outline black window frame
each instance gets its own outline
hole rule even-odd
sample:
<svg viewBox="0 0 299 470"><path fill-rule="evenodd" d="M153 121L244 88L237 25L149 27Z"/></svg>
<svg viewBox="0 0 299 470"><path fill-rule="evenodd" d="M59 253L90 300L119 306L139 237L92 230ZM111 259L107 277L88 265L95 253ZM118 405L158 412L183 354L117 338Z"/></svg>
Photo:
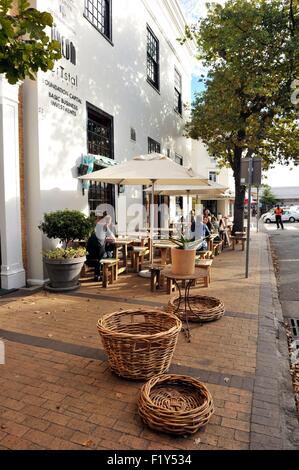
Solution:
<svg viewBox="0 0 299 470"><path fill-rule="evenodd" d="M174 161L181 166L183 166L183 162L184 162L183 156L179 155L180 154L175 153Z"/></svg>
<svg viewBox="0 0 299 470"><path fill-rule="evenodd" d="M209 174L208 175L209 181L213 181L211 182L217 183L217 177L218 175L216 171L214 170L209 170ZM211 178L211 176L212 175L216 178Z"/></svg>
<svg viewBox="0 0 299 470"><path fill-rule="evenodd" d="M147 82L158 92L160 92L160 45L159 40L152 30L148 24L147 27L147 39L146 43L147 49L146 53L147 57L146 63L147 75ZM157 43L156 44L156 55L157 59L156 59L150 54L149 49L149 39L151 36L152 41ZM155 79L153 80L149 73L149 60L153 66L154 71Z"/></svg>
<svg viewBox="0 0 299 470"><path fill-rule="evenodd" d="M114 117L88 102L86 102L87 120L86 128L87 136L87 150L88 154L93 155L103 156L114 160ZM99 125L101 125L100 120L107 120L110 124L110 152L109 157L107 154L103 155L102 153L94 153L90 151L91 149L89 142L89 134L94 131L90 131L90 121L96 122L95 118L89 116L93 114L94 116L98 115ZM94 211L99 204L110 204L115 208L115 186L110 184L95 182L91 181L88 193L88 202L90 211ZM99 170L103 168L100 163L95 162L94 167L94 171Z"/></svg>
<svg viewBox="0 0 299 470"><path fill-rule="evenodd" d="M89 117L89 112L95 114L93 115L98 115L99 120L100 119L105 119L110 121L110 154L107 158L115 159L114 158L114 120L113 116L107 113L88 102L86 102L87 120L86 126L87 130L87 152L92 155L101 155L106 157L108 155L102 155L104 154L98 152L96 153L90 152L89 141L88 136L90 131L89 128L89 121L91 120ZM94 122L96 122L95 119Z"/></svg>
<svg viewBox="0 0 299 470"><path fill-rule="evenodd" d="M111 45L113 45L112 38L112 0L85 0L84 3L84 11L83 15L86 19ZM101 2L107 2L109 5L109 9L107 22L108 28L108 32L102 30L99 26L98 15L99 10L97 5ZM97 16L96 19L96 25L89 16L89 12L91 14L92 18L95 18L94 13L94 8L96 11ZM88 9L89 5L90 2L92 5L93 10L92 12ZM96 2L97 6L94 6L94 2ZM103 27L105 28L105 24Z"/></svg>
<svg viewBox="0 0 299 470"><path fill-rule="evenodd" d="M175 66L174 71L174 111L182 117L183 113L182 89L182 75L178 70ZM179 78L179 85L178 87L178 82L177 78Z"/></svg>
<svg viewBox="0 0 299 470"><path fill-rule="evenodd" d="M150 137L148 137L148 153L161 153L161 144L157 141L153 139Z"/></svg>

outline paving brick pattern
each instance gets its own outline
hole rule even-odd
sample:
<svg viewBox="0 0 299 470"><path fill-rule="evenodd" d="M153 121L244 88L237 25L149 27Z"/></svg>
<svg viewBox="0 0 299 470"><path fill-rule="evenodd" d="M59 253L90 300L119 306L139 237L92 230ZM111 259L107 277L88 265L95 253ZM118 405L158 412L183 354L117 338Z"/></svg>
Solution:
<svg viewBox="0 0 299 470"><path fill-rule="evenodd" d="M262 234L252 238L252 273L249 280L244 279L244 252L227 250L215 259L213 266L213 281L210 289L198 288L196 292L215 296L223 299L228 313L221 320L201 326L197 324L191 324L192 342L187 344L184 334L180 336L171 367L172 372L193 375L206 383L214 398L216 412L208 425L194 436L175 437L152 431L141 422L136 409L136 402L141 384L120 379L110 372L96 329L97 319L105 313L124 308L134 308L138 306L165 307L169 298L163 291L152 294L147 281L135 275L121 276L118 284L106 290L91 282L84 282L80 291L67 295L57 295L44 292L0 304L0 334L6 343L6 364L0 367L0 449L130 449L209 450L224 449L237 450L255 448L285 448L281 433L281 416L279 400L279 385L275 379L277 365L269 359L277 353L275 346L275 329L268 302L272 298L271 286L260 292L260 286L264 280L266 237Z"/></svg>

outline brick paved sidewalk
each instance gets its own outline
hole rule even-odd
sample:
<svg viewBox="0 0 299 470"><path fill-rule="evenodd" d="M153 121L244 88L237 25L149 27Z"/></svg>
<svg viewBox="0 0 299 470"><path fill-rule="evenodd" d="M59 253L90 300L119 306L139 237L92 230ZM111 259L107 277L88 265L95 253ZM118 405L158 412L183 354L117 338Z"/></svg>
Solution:
<svg viewBox="0 0 299 470"><path fill-rule="evenodd" d="M96 328L97 320L102 314L123 308L134 308L138 306L164 307L169 300L165 292L150 293L149 282L135 275L121 276L117 285L106 290L91 282L84 282L80 290L64 296L43 292L27 297L14 299L2 298L0 302L0 336L5 340L6 364L0 366L0 449L149 449L199 450L204 449L279 449L296 448L296 428L298 424L288 368L287 345L282 327L273 272L269 262L267 238L265 234L253 234L252 242L251 275L247 281L244 277L244 252L227 250L213 260L213 283L209 289L199 288L194 291L222 298L227 312L221 320L203 326L191 325L192 341L190 345L181 334L170 371L199 377L207 385L213 395L216 411L209 424L193 437L175 437L154 432L143 425L137 413L136 402L141 384L120 379L110 372Z"/></svg>

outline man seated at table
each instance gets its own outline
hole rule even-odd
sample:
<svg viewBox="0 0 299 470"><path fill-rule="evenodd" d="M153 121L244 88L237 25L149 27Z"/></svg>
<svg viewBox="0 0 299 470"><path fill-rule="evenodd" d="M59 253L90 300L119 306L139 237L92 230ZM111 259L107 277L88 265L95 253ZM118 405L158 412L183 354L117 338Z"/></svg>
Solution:
<svg viewBox="0 0 299 470"><path fill-rule="evenodd" d="M105 254L105 245L102 244L94 232L90 237L87 242L86 251L87 249L86 264L89 267L94 267L94 280L99 282L101 275L101 266L100 262Z"/></svg>
<svg viewBox="0 0 299 470"><path fill-rule="evenodd" d="M112 258L115 245L115 236L114 231L115 231L114 227L112 223L112 218L110 215L106 215L98 219L95 230L96 237L97 237L99 242L104 249L103 258Z"/></svg>
<svg viewBox="0 0 299 470"><path fill-rule="evenodd" d="M192 238L195 240L199 240L203 238L207 238L212 234L207 226L203 221L203 217L201 214L196 216L195 223L195 230ZM205 251L208 249L207 240L205 239L201 241L196 249L196 251Z"/></svg>

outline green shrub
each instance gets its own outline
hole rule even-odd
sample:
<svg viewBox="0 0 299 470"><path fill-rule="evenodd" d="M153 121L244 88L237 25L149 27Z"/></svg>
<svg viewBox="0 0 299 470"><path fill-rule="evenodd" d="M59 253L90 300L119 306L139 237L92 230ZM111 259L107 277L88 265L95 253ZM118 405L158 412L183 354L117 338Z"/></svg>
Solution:
<svg viewBox="0 0 299 470"><path fill-rule="evenodd" d="M65 249L61 248L57 248L55 249L43 252L43 256L48 259L54 260L63 259L71 259L83 257L86 255L86 249L84 248L69 248Z"/></svg>
<svg viewBox="0 0 299 470"><path fill-rule="evenodd" d="M90 218L86 217L82 212L75 210L60 210L44 214L44 221L39 225L39 229L50 239L58 239L65 244L66 249L71 241L78 240L85 240L88 238L94 227Z"/></svg>

